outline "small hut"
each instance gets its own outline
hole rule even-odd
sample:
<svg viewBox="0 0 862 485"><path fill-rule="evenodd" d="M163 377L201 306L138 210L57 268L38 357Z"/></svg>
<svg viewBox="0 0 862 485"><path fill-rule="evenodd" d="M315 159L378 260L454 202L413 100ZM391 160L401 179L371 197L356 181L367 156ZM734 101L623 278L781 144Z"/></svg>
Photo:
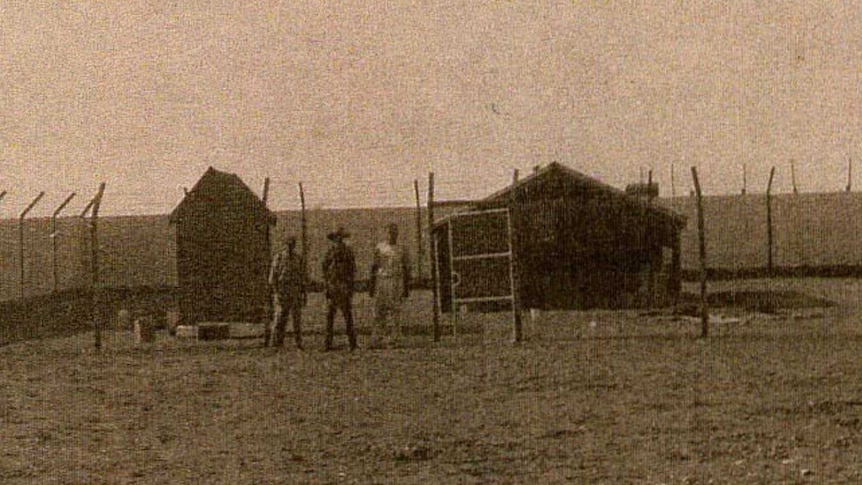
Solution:
<svg viewBox="0 0 862 485"><path fill-rule="evenodd" d="M266 317L270 294L267 281L270 258L269 232L276 219L261 200L237 175L219 171L210 167L170 215L170 224L175 225L181 320L185 324L208 321L263 321Z"/></svg>
<svg viewBox="0 0 862 485"><path fill-rule="evenodd" d="M518 290L523 308L552 309L618 308L659 305L673 301L680 292L680 233L686 222L685 218L651 202L651 198L626 193L559 164L553 163L508 187L472 204L467 211L509 209L519 280ZM448 311L452 304L450 244L449 231L450 218L437 221L433 230L437 248L436 263L440 272L440 307Z"/></svg>

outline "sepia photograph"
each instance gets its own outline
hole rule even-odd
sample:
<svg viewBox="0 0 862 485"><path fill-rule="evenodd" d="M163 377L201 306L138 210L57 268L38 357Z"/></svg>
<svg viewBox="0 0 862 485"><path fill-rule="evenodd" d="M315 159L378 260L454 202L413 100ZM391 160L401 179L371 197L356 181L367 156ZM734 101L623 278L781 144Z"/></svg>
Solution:
<svg viewBox="0 0 862 485"><path fill-rule="evenodd" d="M621 2L562 0L235 1L217 0L0 0L0 484L687 484L862 484L862 5L846 0Z"/></svg>

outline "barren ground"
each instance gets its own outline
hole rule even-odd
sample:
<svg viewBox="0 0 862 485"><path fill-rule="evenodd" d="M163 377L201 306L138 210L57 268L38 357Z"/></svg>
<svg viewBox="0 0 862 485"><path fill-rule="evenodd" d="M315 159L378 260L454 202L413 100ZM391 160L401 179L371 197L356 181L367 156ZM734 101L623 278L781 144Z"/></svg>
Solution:
<svg viewBox="0 0 862 485"><path fill-rule="evenodd" d="M543 313L535 322L526 317L527 342L516 347L507 342L511 323L507 316L465 315L462 324L485 331L462 332L435 345L427 335L410 335L392 349L321 352L323 313L316 297L305 312L311 332L305 351L262 349L253 339L210 342L177 341L162 333L151 348L135 349L129 331L108 331L102 353L92 351L92 334L0 346L0 482L6 484L205 483L862 483L862 304L862 285L856 280L785 280L717 284L710 287L795 289L841 303L828 309L796 309L769 316L730 309L714 311L742 317L740 322L714 325L709 339L698 340L699 323L640 312ZM428 324L427 295L417 294L411 301L410 321ZM360 325L367 331L370 307L363 296L357 300Z"/></svg>

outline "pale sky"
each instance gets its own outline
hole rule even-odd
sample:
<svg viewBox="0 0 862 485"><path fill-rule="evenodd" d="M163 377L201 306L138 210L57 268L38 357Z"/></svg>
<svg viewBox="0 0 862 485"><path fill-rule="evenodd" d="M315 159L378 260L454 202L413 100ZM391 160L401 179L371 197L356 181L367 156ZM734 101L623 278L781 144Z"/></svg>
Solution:
<svg viewBox="0 0 862 485"><path fill-rule="evenodd" d="M259 193L265 176L274 178L270 204L277 210L298 207L295 183L303 180L311 206L414 204L412 180L420 177L423 204L428 170L434 170L440 198L482 197L509 182L514 167L527 174L534 165L557 161L620 188L651 167L664 195L670 195L670 164L674 162L676 194L687 193L691 186L689 166L697 164L706 194L737 193L742 185L742 164L747 164L749 192L764 191L770 166L777 165L776 191L790 191L790 160L794 158L801 191L837 191L846 185L848 156L855 158L854 185L862 189L862 121L862 6L850 1L714 1L634 2L413 0L393 2L365 1L22 1L0 0L0 188L11 192L0 204L0 217L17 215L41 189L48 193L33 214L47 215L72 189L84 193L69 208L77 212L102 179L109 184L103 208L107 214L168 212L209 165L238 174Z"/></svg>

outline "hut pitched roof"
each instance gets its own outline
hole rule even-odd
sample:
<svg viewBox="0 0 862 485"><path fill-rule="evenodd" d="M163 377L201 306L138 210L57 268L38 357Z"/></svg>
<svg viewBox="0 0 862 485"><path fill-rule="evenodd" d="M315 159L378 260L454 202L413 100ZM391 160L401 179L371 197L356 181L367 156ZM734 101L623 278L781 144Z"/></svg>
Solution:
<svg viewBox="0 0 862 485"><path fill-rule="evenodd" d="M671 210L628 194L621 190L606 184L556 162L554 162L545 167L509 186L502 189L475 203L474 207L481 209L505 205L511 197L513 191L522 196L530 197L530 194L538 194L576 192L586 192L618 199L635 209L671 222L680 227L686 224L687 219Z"/></svg>
<svg viewBox="0 0 862 485"><path fill-rule="evenodd" d="M251 211L254 217L265 219L271 225L275 224L276 220L275 214L270 211L259 197L235 174L219 171L210 166L208 169L172 212L169 219L170 223L174 224L191 214L199 210L205 210L214 203L223 202Z"/></svg>

